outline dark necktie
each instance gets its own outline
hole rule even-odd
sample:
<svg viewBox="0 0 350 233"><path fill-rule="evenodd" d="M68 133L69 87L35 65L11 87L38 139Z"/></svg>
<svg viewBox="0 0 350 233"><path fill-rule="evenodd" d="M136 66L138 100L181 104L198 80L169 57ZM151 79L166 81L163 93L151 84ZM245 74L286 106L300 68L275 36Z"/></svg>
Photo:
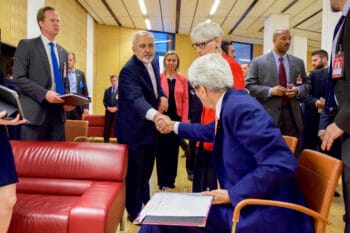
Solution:
<svg viewBox="0 0 350 233"><path fill-rule="evenodd" d="M337 105L335 100L334 91L334 81L332 77L332 69L333 53L332 53L330 61L331 61L328 72L328 78L327 83L326 94L325 111L328 114L330 114ZM336 26L334 31L333 40L335 40L335 38L346 16L342 15L339 20ZM335 50L336 52L336 48L332 48Z"/></svg>
<svg viewBox="0 0 350 233"><path fill-rule="evenodd" d="M287 86L286 71L283 63L283 57L280 57L279 60L279 77L280 85L284 87L288 87ZM286 96L282 96L282 106L283 106L287 105L288 101L288 97Z"/></svg>
<svg viewBox="0 0 350 233"><path fill-rule="evenodd" d="M64 90L63 85L61 73L59 69L58 62L54 49L54 44L53 42L49 42L49 43L51 50L51 56L53 68L54 77L56 88L56 92L60 94L64 94Z"/></svg>

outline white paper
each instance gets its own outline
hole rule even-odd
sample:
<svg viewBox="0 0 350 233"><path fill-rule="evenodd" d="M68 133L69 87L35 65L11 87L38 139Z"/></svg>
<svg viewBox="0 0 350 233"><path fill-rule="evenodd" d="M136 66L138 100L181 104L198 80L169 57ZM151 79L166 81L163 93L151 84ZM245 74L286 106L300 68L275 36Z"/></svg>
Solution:
<svg viewBox="0 0 350 233"><path fill-rule="evenodd" d="M154 195L141 212L138 220L142 221L145 216L165 216L198 217L206 217L209 211L212 201L212 196L204 196L199 193L179 193L162 192L154 194Z"/></svg>

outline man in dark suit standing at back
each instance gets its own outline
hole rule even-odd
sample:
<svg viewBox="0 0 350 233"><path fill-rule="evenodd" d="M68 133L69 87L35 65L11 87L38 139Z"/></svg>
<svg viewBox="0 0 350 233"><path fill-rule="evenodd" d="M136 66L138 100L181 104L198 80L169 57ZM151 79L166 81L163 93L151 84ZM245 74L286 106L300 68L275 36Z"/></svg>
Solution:
<svg viewBox="0 0 350 233"><path fill-rule="evenodd" d="M291 35L288 29L278 29L274 31L273 38L274 47L271 52L254 59L251 63L246 81L246 87L250 92L251 95L256 97L265 108L268 113L272 116L274 124L280 129L282 134L295 137L300 138L303 128L301 109L299 103L299 99L307 95L309 91L309 84L304 81L306 76L305 67L303 60L287 53L289 49L291 40ZM299 154L300 147L295 154Z"/></svg>
<svg viewBox="0 0 350 233"><path fill-rule="evenodd" d="M118 78L116 75L111 75L110 78L111 86L105 90L103 100L103 102L105 109L104 132L104 142L108 143L109 141L111 128L112 124L116 122L118 107Z"/></svg>
<svg viewBox="0 0 350 233"><path fill-rule="evenodd" d="M350 0L330 0L331 8L333 12L337 12L342 11L342 15L336 27L334 32L331 61L330 66L332 72L330 72L328 89L329 91L326 101L326 109L328 106L334 91L335 96L338 107L338 112L337 112L333 122L327 127L323 135L321 148L324 149L330 150L335 140L342 136L342 147L341 156L344 163L344 169L342 177L343 193L345 208L345 213L344 217L345 225L345 233L350 233L350 136L350 72L350 68L349 64L350 60L350 15L349 11L350 7Z"/></svg>
<svg viewBox="0 0 350 233"><path fill-rule="evenodd" d="M119 143L127 144L128 148L128 167L126 181L126 208L129 214L128 220L133 221L141 211L142 205L146 203L149 199L149 179L152 173L154 164L156 145L156 130L155 123L162 113L168 109L168 102L160 85L160 75L158 62L153 60L155 53L155 41L152 33L145 31L139 31L134 34L132 42L132 48L134 55L129 59L120 72L119 76L118 109L118 115L116 127L116 134Z"/></svg>
<svg viewBox="0 0 350 233"><path fill-rule="evenodd" d="M314 69L309 75L309 79L311 86L310 90L309 95L302 99L302 103L303 117L304 128L302 136L302 149L306 149L320 150L320 140L318 134L320 114L323 108L326 94L326 87L328 76L328 55L327 51L323 50L317 50L312 52L312 64Z"/></svg>
<svg viewBox="0 0 350 233"><path fill-rule="evenodd" d="M55 40L60 28L60 18L57 11L53 8L48 6L40 9L37 14L37 22L41 31L41 36L33 39L25 39L20 41L16 50L14 61L14 83L19 89L21 94L21 98L24 114L29 123L22 126L22 140L36 140L59 141L65 141L65 136L64 125L65 121L64 100L58 96L69 92L69 83L67 77L67 53L62 47L57 44ZM73 107L67 105L67 109Z"/></svg>
<svg viewBox="0 0 350 233"><path fill-rule="evenodd" d="M70 93L72 93L87 97L89 96L88 90L87 86L84 72L81 71L75 68L76 58L74 53L69 51L68 56L68 76L70 91ZM85 105L76 106L75 108L70 111L66 111L66 117L67 119L76 120L81 120L82 118L82 114L88 114L89 112L89 104L85 104Z"/></svg>

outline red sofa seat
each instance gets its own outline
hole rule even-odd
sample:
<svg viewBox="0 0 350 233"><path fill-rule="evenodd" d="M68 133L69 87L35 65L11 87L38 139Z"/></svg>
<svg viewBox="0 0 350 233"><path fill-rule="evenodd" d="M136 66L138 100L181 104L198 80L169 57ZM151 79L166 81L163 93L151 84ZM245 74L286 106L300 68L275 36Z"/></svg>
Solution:
<svg viewBox="0 0 350 233"><path fill-rule="evenodd" d="M11 141L19 180L17 187L17 199L12 218L9 233L115 233L122 216L125 205L125 180L127 165L127 148L123 145L117 144L66 142L45 142Z"/></svg>

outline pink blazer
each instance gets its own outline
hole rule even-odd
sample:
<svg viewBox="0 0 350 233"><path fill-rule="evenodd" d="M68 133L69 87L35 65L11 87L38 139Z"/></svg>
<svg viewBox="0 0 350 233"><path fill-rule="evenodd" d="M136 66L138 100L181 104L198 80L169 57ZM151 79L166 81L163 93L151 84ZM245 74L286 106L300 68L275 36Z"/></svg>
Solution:
<svg viewBox="0 0 350 233"><path fill-rule="evenodd" d="M188 87L188 83L187 78L179 74L176 74L175 91L174 89L175 96L176 108L177 115L181 117L181 121L184 122L188 122L189 104ZM168 82L165 73L161 73L160 77L161 79L161 86L166 96L169 97L169 91Z"/></svg>

